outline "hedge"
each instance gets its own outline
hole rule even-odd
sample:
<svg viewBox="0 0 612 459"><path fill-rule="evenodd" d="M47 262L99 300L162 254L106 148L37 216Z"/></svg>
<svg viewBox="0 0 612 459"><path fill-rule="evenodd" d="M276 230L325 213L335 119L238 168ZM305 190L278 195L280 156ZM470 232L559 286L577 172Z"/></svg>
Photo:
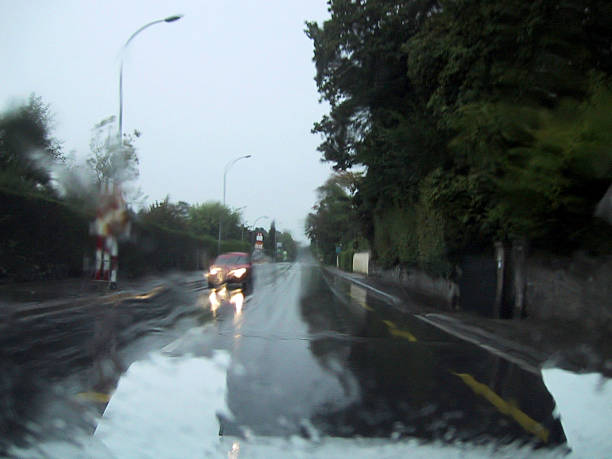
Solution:
<svg viewBox="0 0 612 459"><path fill-rule="evenodd" d="M60 201L35 193L26 193L0 189L0 280L21 281L75 277L83 274L84 257L94 260L95 238L90 235L89 228L94 216L73 208ZM217 242L214 238L177 231L153 225L133 221L131 238L119 242L119 277L132 277L174 269L183 270L204 269L211 258L217 255ZM248 251L251 245L245 241L222 241L221 251Z"/></svg>

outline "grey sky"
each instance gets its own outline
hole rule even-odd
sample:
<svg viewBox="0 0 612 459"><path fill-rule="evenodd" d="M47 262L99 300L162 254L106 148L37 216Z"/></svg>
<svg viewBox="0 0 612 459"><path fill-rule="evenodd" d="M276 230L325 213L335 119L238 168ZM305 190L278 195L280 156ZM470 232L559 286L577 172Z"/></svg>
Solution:
<svg viewBox="0 0 612 459"><path fill-rule="evenodd" d="M4 71L0 88L0 109L5 110L12 101L25 99L34 91L50 104L56 119L55 135L64 142L65 153L75 150L79 159L88 154L92 126L102 119L118 113L118 78L120 49L131 34L145 23L175 14L185 14L179 22L158 24L140 33L131 44L124 60L124 131L140 130L143 136L136 142L141 163L139 184L150 202L161 200L169 193L171 201L201 202L221 199L224 165L233 158L251 153L254 158L238 161L227 175L227 205L236 208L246 206L242 213L249 224L262 214L277 218L279 228L291 230L295 238L303 241L303 219L316 200L315 188L324 183L331 166L321 163L316 147L321 139L309 133L312 125L327 109L318 103L312 59L312 43L304 34L304 20L322 21L328 16L326 0L176 1L26 1L0 0L0 47Z"/></svg>

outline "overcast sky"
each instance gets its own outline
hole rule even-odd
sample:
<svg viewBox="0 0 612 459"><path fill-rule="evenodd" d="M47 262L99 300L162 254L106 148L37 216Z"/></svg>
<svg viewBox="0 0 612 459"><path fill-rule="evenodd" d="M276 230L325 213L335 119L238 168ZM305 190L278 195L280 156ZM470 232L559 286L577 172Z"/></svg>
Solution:
<svg viewBox="0 0 612 459"><path fill-rule="evenodd" d="M328 108L319 102L314 81L313 46L303 31L305 19L321 22L328 17L326 0L136 1L0 0L0 52L3 69L0 87L0 107L3 111L13 103L26 100L32 91L43 98L55 115L55 136L64 142L64 153L75 151L78 159L88 156L92 125L118 112L118 79L121 47L135 30L149 22L176 14L185 14L179 22L155 24L138 35L130 45L124 58L124 132L142 131L137 147L140 160L139 184L151 203L170 195L171 202L185 201L193 203L222 199L224 165L234 157L250 154L254 157L237 162L227 175L227 205L234 208L246 206L242 214L249 225L262 214L276 219L278 228L291 230L295 239L305 240L303 233L304 218L316 200L315 190L331 173L330 165L322 163L316 148L321 140L309 130Z"/></svg>

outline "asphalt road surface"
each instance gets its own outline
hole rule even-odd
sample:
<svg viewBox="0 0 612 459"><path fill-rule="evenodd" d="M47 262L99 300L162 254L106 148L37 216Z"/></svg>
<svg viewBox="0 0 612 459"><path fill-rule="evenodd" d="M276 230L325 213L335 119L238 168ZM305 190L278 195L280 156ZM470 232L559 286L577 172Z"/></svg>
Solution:
<svg viewBox="0 0 612 459"><path fill-rule="evenodd" d="M297 436L304 439L337 438L382 438L397 441L409 438L453 444L460 442L531 445L539 449L563 445L566 439L560 421L553 415L555 404L539 373L527 371L481 348L455 338L407 314L398 311L363 288L323 270L309 257L300 262L256 265L253 292L206 289L203 282L174 283L147 296L115 298L115 316L99 316L100 305L89 304L72 313L19 320L4 337L2 388L4 451L10 451L15 442L27 450L50 438L69 438L76 427L93 434L119 381L134 375L127 368L157 352L175 359L186 356L208 358L220 351L229 356L224 386L225 412L219 412L214 434L236 438ZM96 350L95 339L107 344ZM172 401L172 392L159 396Z"/></svg>

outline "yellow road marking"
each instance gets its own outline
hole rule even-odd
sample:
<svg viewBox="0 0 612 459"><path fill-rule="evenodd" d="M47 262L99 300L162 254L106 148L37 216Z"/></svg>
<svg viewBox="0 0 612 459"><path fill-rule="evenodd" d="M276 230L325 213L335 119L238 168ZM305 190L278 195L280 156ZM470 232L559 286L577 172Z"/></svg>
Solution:
<svg viewBox="0 0 612 459"><path fill-rule="evenodd" d="M411 342L417 342L417 338L408 331L399 329L397 327L392 321L387 320L383 320L383 323L385 323L389 329L390 333L394 336L402 338L407 339Z"/></svg>
<svg viewBox="0 0 612 459"><path fill-rule="evenodd" d="M354 286L354 284L351 284L350 293L351 298L359 305L368 311L372 312L375 310L367 304L366 299L367 296L364 289Z"/></svg>
<svg viewBox="0 0 612 459"><path fill-rule="evenodd" d="M120 293L108 296L103 298L104 302L107 303L123 301L128 300L142 300L149 299L155 296L163 291L167 289L167 286L161 285L154 288L148 292L141 294L124 293Z"/></svg>
<svg viewBox="0 0 612 459"><path fill-rule="evenodd" d="M368 305L364 302L365 303L360 303L361 306L365 309L372 312L374 311L374 309Z"/></svg>
<svg viewBox="0 0 612 459"><path fill-rule="evenodd" d="M352 297L357 303L359 305L368 311L372 312L375 310L371 307L365 302L352 296Z"/></svg>
<svg viewBox="0 0 612 459"><path fill-rule="evenodd" d="M164 286L158 286L154 288L149 292L140 295L136 295L132 298L139 299L148 299L154 296L162 291L166 289L166 287Z"/></svg>
<svg viewBox="0 0 612 459"><path fill-rule="evenodd" d="M473 376L465 373L458 373L450 372L458 377L476 393L484 398L488 401L503 414L511 417L528 432L532 433L543 441L547 443L550 434L549 430L523 412L514 404L503 399L486 385L477 381Z"/></svg>
<svg viewBox="0 0 612 459"><path fill-rule="evenodd" d="M90 401L102 403L109 403L111 396L111 394L102 393L98 392L83 392L77 394L76 397L78 400L85 401Z"/></svg>

